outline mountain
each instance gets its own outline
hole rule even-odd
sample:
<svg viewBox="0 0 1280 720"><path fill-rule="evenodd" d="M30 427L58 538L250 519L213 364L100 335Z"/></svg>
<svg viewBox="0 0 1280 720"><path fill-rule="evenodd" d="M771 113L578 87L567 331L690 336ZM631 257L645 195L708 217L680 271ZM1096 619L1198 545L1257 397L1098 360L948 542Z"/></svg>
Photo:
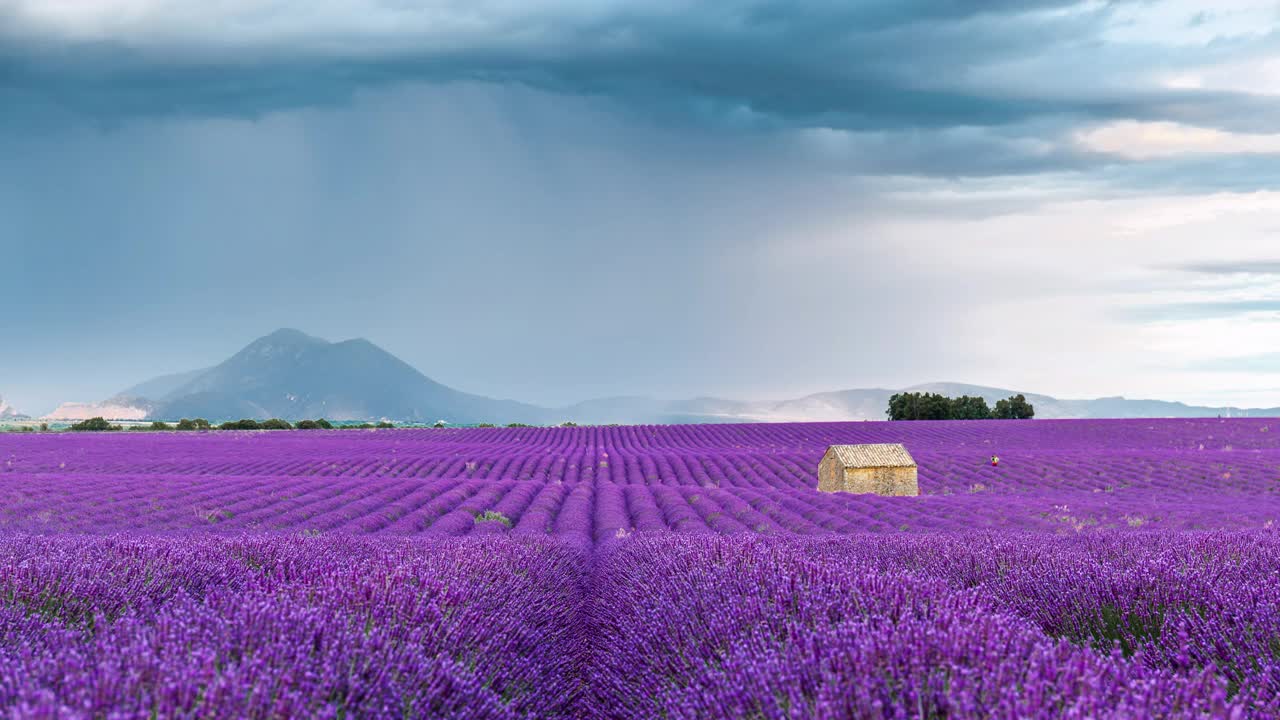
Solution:
<svg viewBox="0 0 1280 720"><path fill-rule="evenodd" d="M153 416L159 408L150 398L165 396L206 371L199 370L162 376L129 388L102 402L65 402L49 413L41 417L42 420L76 421L96 417L102 417L109 420L141 420Z"/></svg>
<svg viewBox="0 0 1280 720"><path fill-rule="evenodd" d="M41 417L42 420L57 420L64 421L81 420L97 417L102 417L109 420L141 420L147 418L151 410L151 405L144 400L118 397L98 403L74 402L63 403L53 411Z"/></svg>
<svg viewBox="0 0 1280 720"><path fill-rule="evenodd" d="M409 365L364 338L333 343L292 329L282 329L256 340L220 364L204 370L165 376L134 386L121 395L137 395L141 391L156 393L133 404L150 404L149 417L174 420L183 417L225 419L278 417L291 420L323 417L335 420L373 420L384 418L413 422L433 422L441 418L455 424L488 421L546 423L548 410L526 404L465 393L433 381Z"/></svg>
<svg viewBox="0 0 1280 720"><path fill-rule="evenodd" d="M1245 409L1232 407L1193 406L1178 402L1110 397L1091 399L1060 399L1037 393L959 383L939 382L916 385L898 390L874 388L870 389L854 389L821 393L784 401L747 403L706 398L676 404L673 408L689 416L703 415L716 421L758 422L884 420L889 397L898 392L929 392L955 397L966 395L983 397L991 406L998 400L1022 393L1035 408L1038 419L1182 417L1271 417L1280 416L1280 408Z"/></svg>
<svg viewBox="0 0 1280 720"><path fill-rule="evenodd" d="M691 417L703 416L720 421L796 422L883 419L889 397L897 391L884 389L854 389L817 394L783 401L744 402L705 397L674 404L672 410Z"/></svg>
<svg viewBox="0 0 1280 720"><path fill-rule="evenodd" d="M610 423L629 424L653 422L669 414L666 404L656 399L639 396L621 396L594 399L547 411L553 422L573 421L600 424Z"/></svg>
<svg viewBox="0 0 1280 720"><path fill-rule="evenodd" d="M160 376L129 388L119 393L116 397L127 398L162 398L170 395L177 390L210 370L210 367L191 371Z"/></svg>
<svg viewBox="0 0 1280 720"><path fill-rule="evenodd" d="M17 420L28 419L28 416L21 413L15 408L5 403L2 397L0 397L0 420Z"/></svg>
<svg viewBox="0 0 1280 720"><path fill-rule="evenodd" d="M709 397L667 401L638 396L598 398L555 409L466 393L436 382L366 339L331 342L291 329L282 329L256 340L217 366L158 377L127 389L103 403L66 403L48 418L77 419L99 415L115 419L203 417L212 420L279 417L291 420L322 417L337 420L390 420L429 423L442 419L457 425L483 422L549 424L570 420L581 423L694 423L881 420L891 395L900 391L934 392L950 396L971 395L983 397L990 404L1020 392L1001 388L947 382L923 384L901 389L867 388L825 392L779 401L746 401ZM1037 418L1076 418L1280 416L1280 408L1252 409L1194 406L1176 402L1109 397L1092 399L1060 399L1041 394L1022 392L1035 407Z"/></svg>

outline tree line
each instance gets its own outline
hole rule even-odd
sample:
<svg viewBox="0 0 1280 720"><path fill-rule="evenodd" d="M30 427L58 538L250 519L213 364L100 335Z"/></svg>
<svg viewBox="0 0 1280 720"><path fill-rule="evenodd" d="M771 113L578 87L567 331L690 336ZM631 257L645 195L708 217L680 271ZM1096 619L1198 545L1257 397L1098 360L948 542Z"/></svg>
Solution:
<svg viewBox="0 0 1280 720"><path fill-rule="evenodd" d="M908 392L895 394L890 398L886 414L891 421L904 420L966 420L989 419L1029 419L1034 417L1034 408L1021 393L1005 399L998 400L994 408L988 406L985 398L966 395L954 398L935 393Z"/></svg>
<svg viewBox="0 0 1280 720"><path fill-rule="evenodd" d="M188 419L184 418L174 425L159 421L146 425L130 426L129 431L206 431L215 429L220 430L295 430L335 429L334 425L325 419L309 420L300 420L294 425L283 419L275 418L261 421L249 419L225 422L215 426L203 418ZM94 417L71 425L67 430L75 432L123 431L123 425L113 424L102 417ZM367 423L341 426L341 429L391 429L395 427L394 423L384 421L375 424Z"/></svg>
<svg viewBox="0 0 1280 720"><path fill-rule="evenodd" d="M204 418L182 419L175 424L155 420L149 424L126 426L106 420L102 417L94 417L70 425L65 430L75 432L151 431L264 430L365 429L392 429L397 426L390 422L348 424L336 426L324 418L314 420L304 419L292 424L285 420L276 418L266 420L242 419L213 425ZM513 422L504 426L508 428L520 428L541 427L525 423ZM479 423L476 428L493 428L498 426L492 423ZM565 421L559 427L578 427L577 422ZM49 423L42 423L38 431L50 432ZM38 432L32 427L23 427L17 432ZM440 421L430 427L445 428L448 423ZM617 427L617 423L607 425Z"/></svg>

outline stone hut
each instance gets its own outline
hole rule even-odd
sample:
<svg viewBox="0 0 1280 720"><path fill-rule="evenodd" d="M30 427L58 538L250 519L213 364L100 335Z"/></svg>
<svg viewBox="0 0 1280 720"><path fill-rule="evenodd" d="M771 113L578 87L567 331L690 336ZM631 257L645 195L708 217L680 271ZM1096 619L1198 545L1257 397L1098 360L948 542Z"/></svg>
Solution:
<svg viewBox="0 0 1280 720"><path fill-rule="evenodd" d="M872 493L887 496L918 496L917 464L902 444L859 444L855 445L833 445L828 448L818 466L818 490L823 492Z"/></svg>

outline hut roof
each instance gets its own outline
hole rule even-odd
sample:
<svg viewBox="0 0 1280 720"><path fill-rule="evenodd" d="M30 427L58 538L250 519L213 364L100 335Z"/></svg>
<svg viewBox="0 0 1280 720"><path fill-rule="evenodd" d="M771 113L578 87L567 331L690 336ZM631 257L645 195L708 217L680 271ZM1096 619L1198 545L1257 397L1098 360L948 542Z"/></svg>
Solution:
<svg viewBox="0 0 1280 720"><path fill-rule="evenodd" d="M828 452L832 452L840 463L845 467L913 467L917 464L902 444L859 444L855 445L834 445L829 447Z"/></svg>

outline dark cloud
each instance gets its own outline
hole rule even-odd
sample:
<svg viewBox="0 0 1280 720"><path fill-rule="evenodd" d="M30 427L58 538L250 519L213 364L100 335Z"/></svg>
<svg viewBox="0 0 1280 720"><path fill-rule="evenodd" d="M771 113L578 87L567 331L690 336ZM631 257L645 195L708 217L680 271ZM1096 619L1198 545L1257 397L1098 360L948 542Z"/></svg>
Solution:
<svg viewBox="0 0 1280 720"><path fill-rule="evenodd" d="M260 26L293 29L275 38L237 34L246 23L218 22L218 10L202 10L208 31L166 27L162 14L146 32L120 30L85 41L34 29L0 6L0 54L0 129L45 132L86 123L108 129L148 117L261 118L276 112L349 105L359 93L395 85L488 83L589 99L625 118L702 134L768 135L796 160L844 174L963 178L1080 172L1119 187L1195 192L1280 187L1280 162L1269 156L1166 159L1140 162L1081 148L1072 135L1082 125L1119 119L1163 120L1241 131L1266 131L1280 125L1280 102L1247 93L1157 87L1150 79L1152 70L1190 66L1252 52L1275 40L1225 41L1179 50L1104 42L1102 35L1117 3L1099 5L1068 0L928 0L851 2L747 0L710 4L619 4L603 9L573 2L465 8L476 20L458 33L439 32L429 10L449 3L400 7L378 0L335 2L356 20L362 15L397 12L373 32L307 25L306 15L274 17L269 3L254 20ZM809 131L838 131L815 145Z"/></svg>
<svg viewBox="0 0 1280 720"><path fill-rule="evenodd" d="M348 105L361 92L394 85L476 83L526 87L569 97L589 98L618 114L695 133L768 134L799 160L843 174L920 176L953 178L1089 171L1119 187L1199 190L1280 187L1280 164L1268 157L1175 159L1141 163L1080 148L1071 135L1080 124L1114 119L1167 120L1242 130L1270 129L1280 122L1280 106L1272 99L1241 93L1153 88L1143 73L1170 60L1149 48L1113 45L1099 39L1112 8L1063 0L1040 1L780 2L742 0L675 9L637 4L593 12L567 5L528 6L516 17L477 9L478 27L452 38L430 34L431 23L408 16L400 28L323 43L301 31L277 41L243 38L217 25L187 44L178 31L104 35L89 43L23 29L15 10L0 10L0 42L0 127L40 133L86 123L105 129L152 117L261 118L275 112ZM350 0L350 11L385 12L377 0ZM1022 76L995 81L1004 66L1023 67ZM1217 60L1226 52L1220 43L1198 52ZM815 144L810 130L839 131Z"/></svg>
<svg viewBox="0 0 1280 720"><path fill-rule="evenodd" d="M824 326L857 324L871 332L936 337L940 330L908 321L909 315L938 303L928 292L878 305L909 272L883 273L888 259L850 247L862 261L840 275L853 285L834 303L807 265L761 269L757 257L780 236L829 225L874 203L847 186L834 193L828 177L778 165L768 150L734 135L711 142L651 126L636 127L586 100L485 84L452 84L361 94L348 109L273 114L261 120L165 119L133 122L113 132L64 131L48 136L0 136L0 257L9 303L0 304L4 343L24 352L0 353L3 394L25 410L44 412L63 400L101 398L150 375L208 364L278 326L299 326L326 338L369 337L442 382L475 392L557 404L597 395L728 392L811 363L804 377L844 376L862 362L909 366L889 344L832 362L830 352L797 360L795 351ZM86 368L86 347L104 356ZM946 312L929 309L939 324Z"/></svg>
<svg viewBox="0 0 1280 720"><path fill-rule="evenodd" d="M277 109L345 102L359 88L409 81L481 81L522 84L560 93L609 97L637 113L680 121L692 120L759 130L812 126L863 131L1013 126L1041 119L1162 119L1225 127L1275 127L1280 109L1273 100L1237 93L1147 87L1142 71L1171 62L1149 48L1108 46L1099 37L1111 8L1058 0L1038 1L787 2L740 0L664 11L660 4L623 6L595 12L558 6L512 18L493 18L465 38L449 39L409 30L325 45L305 39L256 44L212 30L206 43L183 48L156 38L104 37L87 44L25 34L0 35L0 104L4 120L38 126L58 118L105 122L156 114L254 116ZM974 80L976 72L1006 63L1042 63L1059 77L1040 76L1002 84ZM1063 75L1093 77L1093 88L1064 91Z"/></svg>

